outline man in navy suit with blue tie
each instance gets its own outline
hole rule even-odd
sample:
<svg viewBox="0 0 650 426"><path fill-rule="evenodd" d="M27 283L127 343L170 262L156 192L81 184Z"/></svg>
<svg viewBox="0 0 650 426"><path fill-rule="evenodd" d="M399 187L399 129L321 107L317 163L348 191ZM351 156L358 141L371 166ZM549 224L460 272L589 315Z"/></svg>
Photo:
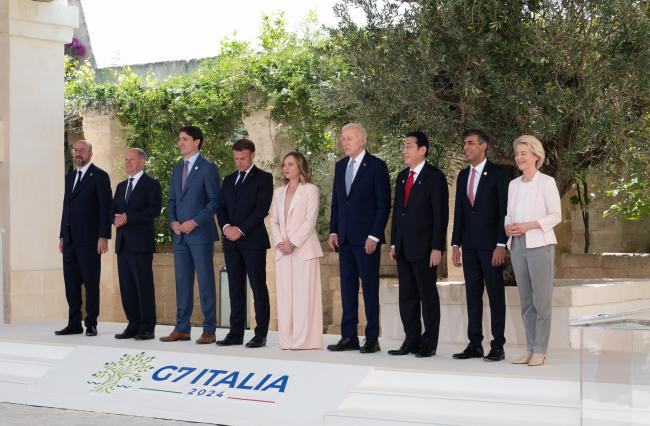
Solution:
<svg viewBox="0 0 650 426"><path fill-rule="evenodd" d="M155 246L155 219L160 216L162 204L160 183L145 172L146 154L141 148L128 149L125 155L125 170L129 178L117 184L112 209L113 223L116 227L116 239L115 246L122 303L128 323L124 331L115 335L115 339L153 340L156 321L155 296L152 263Z"/></svg>
<svg viewBox="0 0 650 426"><path fill-rule="evenodd" d="M508 185L509 179L503 168L487 160L486 155L490 140L486 133L478 129L470 129L463 133L463 152L469 163L468 167L460 171L457 181L452 242L453 249L452 260L456 267L463 266L467 301L469 345L461 352L452 356L456 359L482 358L486 361L499 361L505 358L504 350L505 338L504 334L506 312L504 283L502 273L507 237L505 233L504 220L506 213ZM490 308L492 339L489 354L484 356L482 344L483 290L487 290Z"/></svg>
<svg viewBox="0 0 650 426"><path fill-rule="evenodd" d="M363 126L357 123L349 123L342 128L341 144L346 157L336 163L332 195L329 246L339 251L340 274L342 305L341 338L337 344L329 345L327 350L334 351L358 350L362 353L374 353L380 350L378 339L380 330L379 317L379 285L380 245L385 242L384 233L389 214L390 204L390 184L388 170L386 163L366 151L366 132ZM358 301L359 279L361 280L367 323L365 331L366 340L360 347L357 333L358 319Z"/></svg>
<svg viewBox="0 0 650 426"><path fill-rule="evenodd" d="M184 160L173 167L169 191L168 208L168 221L173 233L173 246L175 269L177 308L176 326L170 335L159 338L164 342L190 340L191 325L190 320L193 308L193 293L195 272L198 277L199 299L204 318L202 335L196 340L197 344L215 343L216 315L216 300L214 268L213 264L214 244L218 237L214 218L218 205L220 187L218 170L215 164L203 158L199 153L204 141L202 130L194 126L186 126L180 129L177 146Z"/></svg>

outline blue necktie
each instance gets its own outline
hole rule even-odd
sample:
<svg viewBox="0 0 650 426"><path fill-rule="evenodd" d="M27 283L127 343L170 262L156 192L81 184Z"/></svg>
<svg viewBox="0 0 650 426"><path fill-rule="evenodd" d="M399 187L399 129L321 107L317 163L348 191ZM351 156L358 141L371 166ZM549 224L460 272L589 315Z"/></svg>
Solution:
<svg viewBox="0 0 650 426"><path fill-rule="evenodd" d="M351 159L347 168L345 176L346 194L347 195L349 195L352 183L353 183L354 175L354 168L355 160Z"/></svg>

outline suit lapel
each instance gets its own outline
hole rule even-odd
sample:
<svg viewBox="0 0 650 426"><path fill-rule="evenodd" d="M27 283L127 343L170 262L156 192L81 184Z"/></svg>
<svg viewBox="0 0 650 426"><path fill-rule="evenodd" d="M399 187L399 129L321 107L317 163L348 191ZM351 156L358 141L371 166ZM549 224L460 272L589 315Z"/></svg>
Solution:
<svg viewBox="0 0 650 426"><path fill-rule="evenodd" d="M185 187L183 191L183 195L185 194L194 178L198 173L201 166L203 162L203 159L201 155L199 155L192 166L192 170L190 171L189 172ZM182 168L181 170L181 187L182 185Z"/></svg>
<svg viewBox="0 0 650 426"><path fill-rule="evenodd" d="M143 174L138 181L131 194L129 201L130 201L134 198L133 197L142 192L144 186L146 186L146 174ZM124 193L124 197L125 197L126 191L128 188L128 179L127 179ZM126 205L131 204L125 202Z"/></svg>
<svg viewBox="0 0 650 426"><path fill-rule="evenodd" d="M72 198L74 198L88 183L93 177L94 176L95 168L97 168L92 163L86 171L81 180L74 188L72 194ZM75 176L77 172L78 171L75 171ZM73 186L74 184L74 179L73 181ZM75 178L76 180L76 175Z"/></svg>
<svg viewBox="0 0 650 426"><path fill-rule="evenodd" d="M368 167L368 163L370 155L371 154L366 151L366 153L363 158L355 176L354 177L348 196L349 197L352 193L357 185L357 182L361 179L363 175L366 171ZM346 169L348 164L349 163L346 163Z"/></svg>
<svg viewBox="0 0 650 426"><path fill-rule="evenodd" d="M299 184L292 198L288 211L287 216L289 216L292 212L296 205L302 195L302 190L303 185Z"/></svg>
<svg viewBox="0 0 650 426"><path fill-rule="evenodd" d="M286 226L285 207L286 194L288 189L288 185L287 185L279 191L278 204L275 208L276 208L279 217L281 234L286 230Z"/></svg>

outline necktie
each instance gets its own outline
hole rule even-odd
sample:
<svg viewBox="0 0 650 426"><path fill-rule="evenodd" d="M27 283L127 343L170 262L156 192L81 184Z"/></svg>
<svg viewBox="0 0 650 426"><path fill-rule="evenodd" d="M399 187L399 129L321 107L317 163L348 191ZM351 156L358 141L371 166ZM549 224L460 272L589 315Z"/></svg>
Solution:
<svg viewBox="0 0 650 426"><path fill-rule="evenodd" d="M186 184L189 172L189 160L185 160L182 174L182 191L184 191Z"/></svg>
<svg viewBox="0 0 650 426"><path fill-rule="evenodd" d="M404 191L404 206L406 206L407 205L410 194L411 191L414 184L414 179L415 171L411 170L409 176L406 181L405 184Z"/></svg>
<svg viewBox="0 0 650 426"><path fill-rule="evenodd" d="M73 186L73 191L75 190L79 183L82 177L82 171L80 170L78 170L77 178L74 183Z"/></svg>
<svg viewBox="0 0 650 426"><path fill-rule="evenodd" d="M242 184L245 178L246 174L246 172L244 171L240 171L239 174L238 178L235 184L235 186L238 186Z"/></svg>
<svg viewBox="0 0 650 426"><path fill-rule="evenodd" d="M127 205L128 205L133 189L133 182L134 178L130 176L126 192L125 200Z"/></svg>
<svg viewBox="0 0 650 426"><path fill-rule="evenodd" d="M470 203L473 208L474 204L475 198L474 190L474 186L476 173L476 169L472 168L471 171L471 175L469 183L468 191L467 195Z"/></svg>
<svg viewBox="0 0 650 426"><path fill-rule="evenodd" d="M351 187L354 177L354 168L355 160L351 159L347 168L346 172L345 177L346 195L349 195Z"/></svg>

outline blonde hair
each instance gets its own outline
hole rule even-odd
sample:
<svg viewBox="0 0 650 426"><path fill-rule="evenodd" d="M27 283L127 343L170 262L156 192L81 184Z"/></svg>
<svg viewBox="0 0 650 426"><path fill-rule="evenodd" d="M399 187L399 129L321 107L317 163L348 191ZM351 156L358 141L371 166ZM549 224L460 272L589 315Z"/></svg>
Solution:
<svg viewBox="0 0 650 426"><path fill-rule="evenodd" d="M308 163L305 157L302 153L295 151L287 153L283 158L282 163L283 165L286 159L286 158L290 156L294 158L298 167L300 175L299 177L300 183L307 183L311 182L311 177ZM289 180L283 175L282 177L282 181L284 184L288 184Z"/></svg>
<svg viewBox="0 0 650 426"><path fill-rule="evenodd" d="M518 145L526 145L530 150L532 154L538 158L535 165L537 169L540 169L544 162L545 158L545 152L541 142L534 136L528 135L522 135L514 140L513 144L513 148L515 151Z"/></svg>
<svg viewBox="0 0 650 426"><path fill-rule="evenodd" d="M346 124L342 128L342 132L346 130L347 129L355 129L360 133L362 138L365 143L367 139L367 134L366 130L363 126L362 124L354 122Z"/></svg>

